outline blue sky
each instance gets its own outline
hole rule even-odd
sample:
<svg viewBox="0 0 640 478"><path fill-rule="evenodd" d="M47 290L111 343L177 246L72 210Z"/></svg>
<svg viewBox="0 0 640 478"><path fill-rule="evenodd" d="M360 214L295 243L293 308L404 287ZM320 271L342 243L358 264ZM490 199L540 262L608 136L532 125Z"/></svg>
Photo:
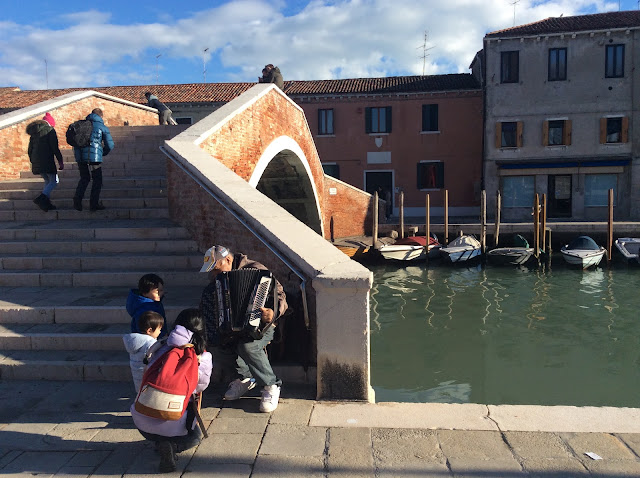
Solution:
<svg viewBox="0 0 640 478"><path fill-rule="evenodd" d="M16 86L25 89L190 83L219 82L255 81L267 62L280 66L285 79L304 80L466 72L474 55L482 46L482 38L487 32L514 26L514 0L315 0L141 1L110 0L103 2L30 0L27 5L16 0L3 0L0 21L0 86ZM520 0L515 6L515 24L523 24L553 16L637 9L639 0ZM423 60L426 35L426 56Z"/></svg>

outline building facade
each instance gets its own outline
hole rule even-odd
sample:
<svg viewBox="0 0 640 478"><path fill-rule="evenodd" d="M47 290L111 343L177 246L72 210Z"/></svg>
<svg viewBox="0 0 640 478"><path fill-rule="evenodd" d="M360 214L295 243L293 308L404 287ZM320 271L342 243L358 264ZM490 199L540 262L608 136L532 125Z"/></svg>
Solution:
<svg viewBox="0 0 640 478"><path fill-rule="evenodd" d="M472 66L475 75L482 77L485 91L484 184L487 191L489 212L493 211L497 190L502 194L502 217L507 221L530 220L535 193L546 194L549 219L594 221L607 219L609 189L614 189L614 208L616 220L640 220L640 168L638 123L640 88L636 67L640 65L640 11L628 11L570 17L551 18L530 24L490 33L485 36L483 51L477 55Z"/></svg>

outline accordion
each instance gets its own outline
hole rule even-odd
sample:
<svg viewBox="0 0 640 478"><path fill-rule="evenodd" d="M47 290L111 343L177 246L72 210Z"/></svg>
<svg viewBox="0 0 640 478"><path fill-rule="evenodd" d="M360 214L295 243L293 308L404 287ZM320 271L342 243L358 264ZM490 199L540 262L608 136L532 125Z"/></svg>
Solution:
<svg viewBox="0 0 640 478"><path fill-rule="evenodd" d="M261 320L262 316L260 308L264 307L270 294L273 293L273 303L274 311L277 311L277 296L275 284L275 280L270 272L265 270L248 268L219 273L215 279L215 292L217 296L217 321L218 329L221 335L241 335L246 334L255 339L261 339L268 327L261 328Z"/></svg>

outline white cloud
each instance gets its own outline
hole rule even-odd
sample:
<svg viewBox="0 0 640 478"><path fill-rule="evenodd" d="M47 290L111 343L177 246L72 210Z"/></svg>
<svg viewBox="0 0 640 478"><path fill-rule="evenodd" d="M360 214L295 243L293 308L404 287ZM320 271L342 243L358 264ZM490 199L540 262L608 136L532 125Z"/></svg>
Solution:
<svg viewBox="0 0 640 478"><path fill-rule="evenodd" d="M225 81L254 81L263 64L272 63L279 65L286 79L319 79L414 74L422 74L424 31L428 32L428 56L425 62L427 74L466 72L486 33L513 26L513 4L508 0L449 0L442 2L411 0L313 0L294 16L284 16L284 2L264 0L236 0L208 10L187 13L186 17L175 20L159 15L163 22L122 25L110 23L111 14L94 10L63 15L68 27L56 30L0 21L0 71L4 86L17 85L24 89L44 88L44 59L48 62L50 87L87 86L152 82L151 77L155 77L155 65L150 58L161 52L163 61L193 68L202 58L204 48L209 47L206 58L227 70ZM515 9L517 25L549 17L617 9L617 3L600 0L520 0ZM142 74L141 63L154 74ZM187 82L192 80L186 77L173 82Z"/></svg>

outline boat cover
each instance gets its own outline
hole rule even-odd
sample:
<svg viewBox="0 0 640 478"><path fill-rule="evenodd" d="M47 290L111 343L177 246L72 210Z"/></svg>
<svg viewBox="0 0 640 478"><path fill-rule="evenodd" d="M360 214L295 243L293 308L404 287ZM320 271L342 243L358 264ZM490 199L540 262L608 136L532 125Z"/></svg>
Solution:
<svg viewBox="0 0 640 478"><path fill-rule="evenodd" d="M450 242L448 246L449 248L458 247L462 247L469 246L473 248L480 248L481 246L480 242L472 236L466 236L466 235L457 238Z"/></svg>
<svg viewBox="0 0 640 478"><path fill-rule="evenodd" d="M593 250L597 251L601 249L600 248L593 239L588 236L580 236L571 242L567 245L566 250Z"/></svg>

